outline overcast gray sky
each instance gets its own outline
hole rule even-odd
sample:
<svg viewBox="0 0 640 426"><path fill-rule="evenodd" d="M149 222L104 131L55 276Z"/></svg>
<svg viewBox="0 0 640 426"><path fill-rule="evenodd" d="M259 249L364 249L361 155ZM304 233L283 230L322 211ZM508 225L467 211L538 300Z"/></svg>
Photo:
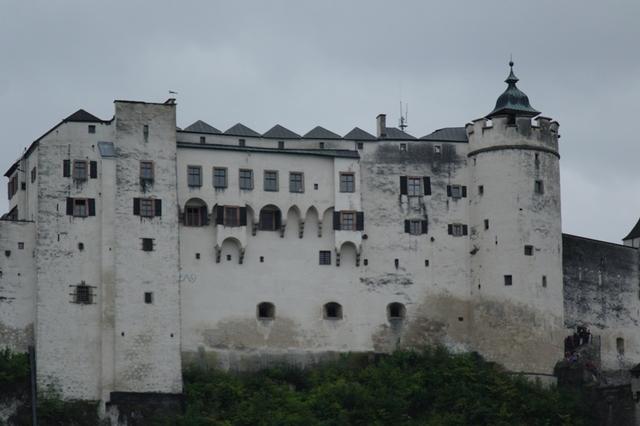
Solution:
<svg viewBox="0 0 640 426"><path fill-rule="evenodd" d="M513 54L519 85L537 110L560 121L563 231L618 243L640 217L640 167L640 142L638 120L640 100L640 1L563 0L521 1L274 1L58 1L0 0L0 123L4 132L0 149L1 167L8 168L30 142L80 107L104 119L113 117L113 99L164 101L170 89L178 92L178 125L183 127L200 118L223 130L239 121L262 133L277 122L301 134L319 124L342 135L356 125L373 133L377 113L387 113L390 123L397 123L400 99L409 104L409 133L419 137L441 127L460 126L491 111L499 94L504 90L509 54ZM3 195L0 208L6 212L6 199Z"/></svg>

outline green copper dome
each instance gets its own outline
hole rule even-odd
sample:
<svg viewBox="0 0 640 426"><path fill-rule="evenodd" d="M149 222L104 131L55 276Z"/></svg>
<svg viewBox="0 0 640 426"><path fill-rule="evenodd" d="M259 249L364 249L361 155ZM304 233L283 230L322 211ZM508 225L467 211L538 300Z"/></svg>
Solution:
<svg viewBox="0 0 640 426"><path fill-rule="evenodd" d="M500 115L505 115L526 116L533 117L541 113L532 107L531 106L527 95L517 88L516 84L519 80L515 75L513 71L513 62L510 60L509 65L511 69L508 77L505 81L508 85L507 89L501 94L497 100L494 110L485 117L490 118Z"/></svg>

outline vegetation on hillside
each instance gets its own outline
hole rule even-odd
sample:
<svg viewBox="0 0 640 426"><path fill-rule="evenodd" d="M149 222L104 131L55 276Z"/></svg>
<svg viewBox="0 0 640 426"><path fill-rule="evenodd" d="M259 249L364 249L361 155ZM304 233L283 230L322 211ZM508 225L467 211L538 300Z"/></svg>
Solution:
<svg viewBox="0 0 640 426"><path fill-rule="evenodd" d="M476 354L451 354L443 349L431 349L423 352L398 352L370 363L358 355L345 355L338 361L303 370L286 367L273 368L259 372L238 374L190 369L185 372L186 413L177 419L164 419L160 424L199 425L499 425L590 425L589 412L580 395L561 391L555 387L545 388L519 377L508 374L495 364L489 363Z"/></svg>
<svg viewBox="0 0 640 426"><path fill-rule="evenodd" d="M7 395L11 392L15 392L16 389L24 387L28 384L29 376L29 362L28 355L24 353L13 353L8 349L0 350L0 395L4 394Z"/></svg>

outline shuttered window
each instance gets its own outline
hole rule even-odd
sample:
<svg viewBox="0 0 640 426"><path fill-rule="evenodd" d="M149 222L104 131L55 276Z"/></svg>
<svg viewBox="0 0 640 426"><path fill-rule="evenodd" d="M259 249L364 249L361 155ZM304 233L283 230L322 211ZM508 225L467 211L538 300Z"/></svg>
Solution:
<svg viewBox="0 0 640 426"><path fill-rule="evenodd" d="M142 198L133 198L133 214L143 217L154 217L162 215L162 199Z"/></svg>
<svg viewBox="0 0 640 426"><path fill-rule="evenodd" d="M408 219L410 220L405 220L404 225L404 232L413 235L419 235L428 233L428 224L427 220L419 219Z"/></svg>
<svg viewBox="0 0 640 426"><path fill-rule="evenodd" d="M82 181L87 180L87 168L88 166L86 161L82 160L74 160L73 165L73 179L78 181Z"/></svg>
<svg viewBox="0 0 640 426"><path fill-rule="evenodd" d="M95 199L89 198L67 198L66 203L66 214L70 216L77 217L82 217L95 216Z"/></svg>
<svg viewBox="0 0 640 426"><path fill-rule="evenodd" d="M448 227L448 234L454 236L463 236L468 235L468 226L463 224L459 224L455 223L457 224L449 224Z"/></svg>

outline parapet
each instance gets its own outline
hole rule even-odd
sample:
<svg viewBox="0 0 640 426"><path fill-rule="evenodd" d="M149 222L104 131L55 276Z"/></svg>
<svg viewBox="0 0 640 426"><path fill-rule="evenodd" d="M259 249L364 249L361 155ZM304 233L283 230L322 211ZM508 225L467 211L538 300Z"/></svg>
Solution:
<svg viewBox="0 0 640 426"><path fill-rule="evenodd" d="M547 117L539 116L533 119L529 117L505 116L494 116L492 119L482 118L474 120L465 126L471 150L470 155L476 150L498 145L511 146L528 146L551 151L557 155L558 150L559 126L558 122Z"/></svg>

